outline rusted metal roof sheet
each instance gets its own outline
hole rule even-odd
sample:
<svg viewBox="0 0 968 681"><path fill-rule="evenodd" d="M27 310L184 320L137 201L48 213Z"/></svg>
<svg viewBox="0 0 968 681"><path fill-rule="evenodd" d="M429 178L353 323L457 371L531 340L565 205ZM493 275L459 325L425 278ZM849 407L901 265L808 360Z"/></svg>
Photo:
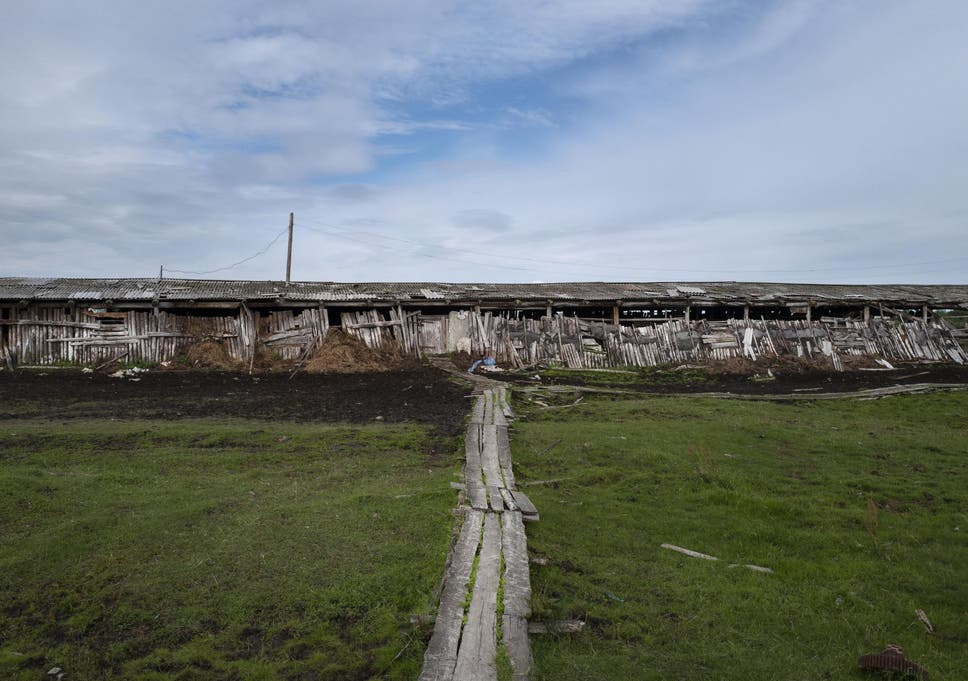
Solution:
<svg viewBox="0 0 968 681"><path fill-rule="evenodd" d="M399 302L503 303L509 304L553 302L579 304L611 303L615 302L673 304L778 304L810 301L817 304L877 303L968 307L968 285L841 285L739 282L680 283L672 282L629 283L577 282L538 284L503 284L424 282L372 282L368 283L296 282L287 287L284 282L273 281L33 278L0 278L0 301L111 301L115 303L167 301L198 302L209 301L228 302L257 301L394 303Z"/></svg>

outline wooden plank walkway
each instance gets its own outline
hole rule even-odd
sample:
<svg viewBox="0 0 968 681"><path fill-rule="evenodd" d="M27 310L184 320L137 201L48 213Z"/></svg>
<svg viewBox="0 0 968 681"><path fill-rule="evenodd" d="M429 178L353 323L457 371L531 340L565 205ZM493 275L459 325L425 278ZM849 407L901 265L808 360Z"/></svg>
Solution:
<svg viewBox="0 0 968 681"><path fill-rule="evenodd" d="M474 560L480 543L483 518L482 512L469 509L465 515L459 538L452 551L445 574L439 608L431 640L427 647L423 672L419 678L423 681L442 681L453 679L453 670L456 665L466 596Z"/></svg>
<svg viewBox="0 0 968 681"><path fill-rule="evenodd" d="M508 419L512 417L506 386L476 376L475 381L483 390L475 399L465 439L465 490L459 510L465 514L461 531L448 559L439 609L432 636L426 651L420 681L497 681L496 657L499 645L504 647L511 664L513 681L528 681L532 664L528 630L531 590L524 520L537 520L537 511L524 494L515 489L508 432ZM503 617L498 621L498 591L503 582ZM468 584L477 559L477 568L473 584ZM466 611L468 589L471 595Z"/></svg>

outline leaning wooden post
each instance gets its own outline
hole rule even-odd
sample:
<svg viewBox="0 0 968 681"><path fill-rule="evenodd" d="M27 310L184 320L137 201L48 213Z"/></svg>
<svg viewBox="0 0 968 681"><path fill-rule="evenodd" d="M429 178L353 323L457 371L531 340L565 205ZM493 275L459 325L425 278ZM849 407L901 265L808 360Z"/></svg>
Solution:
<svg viewBox="0 0 968 681"><path fill-rule="evenodd" d="M747 303L743 308L743 318L744 322L748 322L750 318L750 307Z"/></svg>

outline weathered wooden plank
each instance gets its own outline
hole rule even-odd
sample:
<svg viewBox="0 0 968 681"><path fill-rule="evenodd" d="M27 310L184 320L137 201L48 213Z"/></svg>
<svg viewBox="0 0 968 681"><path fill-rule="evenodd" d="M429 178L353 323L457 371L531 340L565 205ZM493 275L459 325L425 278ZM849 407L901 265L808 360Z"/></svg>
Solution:
<svg viewBox="0 0 968 681"><path fill-rule="evenodd" d="M439 609L432 636L425 653L424 666L419 681L446 681L454 678L454 669L456 664L464 611L464 604L474 560L480 542L483 514L478 511L471 510L466 513L458 540L451 552L445 573Z"/></svg>
<svg viewBox="0 0 968 681"><path fill-rule="evenodd" d="M520 512L507 512L502 517L503 538L502 543L505 568L504 572L502 638L511 665L513 681L525 681L529 678L532 662L528 631L527 619L530 615L531 590L526 539L522 516Z"/></svg>
<svg viewBox="0 0 968 681"><path fill-rule="evenodd" d="M515 482L511 460L509 439L507 426L495 426L498 459L504 481L504 486L510 489L515 489Z"/></svg>
<svg viewBox="0 0 968 681"><path fill-rule="evenodd" d="M526 536L521 512L505 512L502 517L503 537L502 543L505 566L504 581L504 613L527 618L531 613L530 605L531 593Z"/></svg>
<svg viewBox="0 0 968 681"><path fill-rule="evenodd" d="M454 676L461 681L497 681L496 661L497 643L496 637L497 621L497 598L502 550L502 537L500 516L496 514L486 514L481 548L471 602L467 614L467 620L462 633Z"/></svg>
<svg viewBox="0 0 968 681"><path fill-rule="evenodd" d="M506 486L504 482L498 455L497 434L497 427L493 425L483 425L481 428L481 463L487 486L491 485L499 487Z"/></svg>
<svg viewBox="0 0 968 681"><path fill-rule="evenodd" d="M510 392L507 387L501 387L502 397L502 408L504 416L509 419L513 417L513 411L510 404Z"/></svg>
<svg viewBox="0 0 968 681"><path fill-rule="evenodd" d="M524 492L517 490L511 490L512 495L516 503L524 515L526 520L537 519L538 515L537 509Z"/></svg>
<svg viewBox="0 0 968 681"><path fill-rule="evenodd" d="M517 505L514 501L513 497L510 490L506 488L501 488L500 493L505 505L506 509L513 511L518 511L519 509Z"/></svg>
<svg viewBox="0 0 968 681"><path fill-rule="evenodd" d="M485 491L481 465L480 435L480 426L472 424L468 428L465 439L465 482L467 486L467 499L471 507L477 509L488 509L488 504Z"/></svg>
<svg viewBox="0 0 968 681"><path fill-rule="evenodd" d="M501 491L501 487L494 485L487 485L486 487L491 511L499 513L504 511L504 503Z"/></svg>
<svg viewBox="0 0 968 681"><path fill-rule="evenodd" d="M475 398L472 407L472 411L470 421L471 424L484 424L485 402L485 397L482 395Z"/></svg>

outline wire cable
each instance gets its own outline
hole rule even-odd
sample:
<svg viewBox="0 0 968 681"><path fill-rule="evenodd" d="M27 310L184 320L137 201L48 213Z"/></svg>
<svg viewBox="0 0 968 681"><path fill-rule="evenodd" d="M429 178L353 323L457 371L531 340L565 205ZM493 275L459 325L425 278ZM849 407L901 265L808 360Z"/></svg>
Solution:
<svg viewBox="0 0 968 681"><path fill-rule="evenodd" d="M197 275L206 275L233 269L254 259L268 252L271 248L287 231L289 227L286 227L277 234L264 248L257 252L230 265L209 270L203 271L194 271L164 268L164 272L169 273Z"/></svg>

